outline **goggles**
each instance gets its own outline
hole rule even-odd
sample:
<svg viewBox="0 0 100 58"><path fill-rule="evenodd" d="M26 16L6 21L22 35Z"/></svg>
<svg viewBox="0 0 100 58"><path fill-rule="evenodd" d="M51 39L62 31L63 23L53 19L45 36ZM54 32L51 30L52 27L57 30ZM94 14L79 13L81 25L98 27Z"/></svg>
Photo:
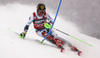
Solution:
<svg viewBox="0 0 100 58"><path fill-rule="evenodd" d="M39 10L38 13L45 13L45 10Z"/></svg>

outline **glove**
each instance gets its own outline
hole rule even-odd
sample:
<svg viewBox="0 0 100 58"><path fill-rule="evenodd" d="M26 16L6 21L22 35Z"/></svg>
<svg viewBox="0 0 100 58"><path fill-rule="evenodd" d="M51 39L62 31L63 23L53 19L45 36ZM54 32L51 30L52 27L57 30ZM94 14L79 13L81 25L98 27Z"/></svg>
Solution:
<svg viewBox="0 0 100 58"><path fill-rule="evenodd" d="M24 32L20 33L19 37L23 39L25 38L26 34L25 30Z"/></svg>
<svg viewBox="0 0 100 58"><path fill-rule="evenodd" d="M48 29L51 28L51 24L48 22L47 21L44 25L44 27Z"/></svg>

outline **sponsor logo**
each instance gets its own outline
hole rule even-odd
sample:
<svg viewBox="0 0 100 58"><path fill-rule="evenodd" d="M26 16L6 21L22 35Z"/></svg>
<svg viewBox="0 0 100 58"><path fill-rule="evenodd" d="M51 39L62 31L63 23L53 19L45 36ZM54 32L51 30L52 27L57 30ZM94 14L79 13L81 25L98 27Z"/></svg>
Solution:
<svg viewBox="0 0 100 58"><path fill-rule="evenodd" d="M35 20L34 23L37 24L41 24L45 22L47 20L44 19L42 20Z"/></svg>
<svg viewBox="0 0 100 58"><path fill-rule="evenodd" d="M44 6L42 6L39 8L44 9Z"/></svg>

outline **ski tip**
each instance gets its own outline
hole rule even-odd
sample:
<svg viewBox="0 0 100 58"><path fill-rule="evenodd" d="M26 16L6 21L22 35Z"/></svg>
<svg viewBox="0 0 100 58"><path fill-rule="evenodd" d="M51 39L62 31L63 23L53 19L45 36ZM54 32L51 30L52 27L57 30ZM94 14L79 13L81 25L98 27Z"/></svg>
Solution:
<svg viewBox="0 0 100 58"><path fill-rule="evenodd" d="M62 52L66 49L63 49L65 48L61 49L61 53Z"/></svg>
<svg viewBox="0 0 100 58"><path fill-rule="evenodd" d="M78 55L81 56L82 51L80 51L79 50Z"/></svg>

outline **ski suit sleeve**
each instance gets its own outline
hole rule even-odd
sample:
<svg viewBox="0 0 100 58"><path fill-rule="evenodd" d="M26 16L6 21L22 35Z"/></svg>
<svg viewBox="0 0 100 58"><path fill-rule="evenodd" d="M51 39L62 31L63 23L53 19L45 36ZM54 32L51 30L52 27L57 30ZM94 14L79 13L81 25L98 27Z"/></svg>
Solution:
<svg viewBox="0 0 100 58"><path fill-rule="evenodd" d="M31 23L33 22L33 14L30 15L32 16L30 16L28 21L27 22L25 28L24 26L24 31L27 32Z"/></svg>
<svg viewBox="0 0 100 58"><path fill-rule="evenodd" d="M47 20L52 24L53 24L53 20L49 14L47 12Z"/></svg>

